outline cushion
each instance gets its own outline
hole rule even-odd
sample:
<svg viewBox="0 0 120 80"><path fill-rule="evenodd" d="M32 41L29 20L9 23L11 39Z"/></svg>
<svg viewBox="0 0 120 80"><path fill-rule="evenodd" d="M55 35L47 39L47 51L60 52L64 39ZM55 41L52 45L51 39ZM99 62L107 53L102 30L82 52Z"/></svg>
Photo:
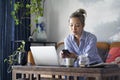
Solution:
<svg viewBox="0 0 120 80"><path fill-rule="evenodd" d="M112 47L109 52L106 60L107 63L112 63L110 62L116 61L114 60L118 57L120 57L120 47Z"/></svg>
<svg viewBox="0 0 120 80"><path fill-rule="evenodd" d="M99 56L100 56L103 61L104 62L105 62L108 54L109 49L108 51L108 49L98 48L97 48Z"/></svg>

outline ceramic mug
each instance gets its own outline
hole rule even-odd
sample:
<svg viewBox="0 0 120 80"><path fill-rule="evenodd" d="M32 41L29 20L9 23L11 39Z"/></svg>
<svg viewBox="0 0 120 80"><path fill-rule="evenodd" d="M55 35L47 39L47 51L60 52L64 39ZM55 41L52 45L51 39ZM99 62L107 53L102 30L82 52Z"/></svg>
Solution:
<svg viewBox="0 0 120 80"><path fill-rule="evenodd" d="M75 59L73 58L64 58L64 62L65 66L69 67L74 65L74 63Z"/></svg>

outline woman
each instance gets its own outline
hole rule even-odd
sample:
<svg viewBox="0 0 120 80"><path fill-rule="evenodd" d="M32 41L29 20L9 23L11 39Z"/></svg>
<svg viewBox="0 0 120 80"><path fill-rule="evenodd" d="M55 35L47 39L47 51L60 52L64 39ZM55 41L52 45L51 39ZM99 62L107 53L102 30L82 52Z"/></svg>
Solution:
<svg viewBox="0 0 120 80"><path fill-rule="evenodd" d="M64 40L65 48L66 49L71 53L66 55L66 54L62 53L64 52L61 53L63 58L66 57L72 58L76 58L80 55L85 54L87 54L89 59L89 64L95 63L99 63L102 62L102 61L99 55L98 54L96 44L97 40L95 35L91 34L90 32L84 31L85 22L86 12L84 9L78 9L78 10L71 14L70 18L69 19L69 26L72 33L73 34L69 34ZM74 66L78 66L78 61L76 61Z"/></svg>

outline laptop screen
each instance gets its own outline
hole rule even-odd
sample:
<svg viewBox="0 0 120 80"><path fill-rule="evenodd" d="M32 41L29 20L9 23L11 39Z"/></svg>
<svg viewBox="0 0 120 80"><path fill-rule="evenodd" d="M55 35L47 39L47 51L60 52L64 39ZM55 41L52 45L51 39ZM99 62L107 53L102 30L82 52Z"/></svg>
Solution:
<svg viewBox="0 0 120 80"><path fill-rule="evenodd" d="M36 65L59 65L59 61L57 52L56 51L55 46L30 46L31 51L33 55L34 60Z"/></svg>

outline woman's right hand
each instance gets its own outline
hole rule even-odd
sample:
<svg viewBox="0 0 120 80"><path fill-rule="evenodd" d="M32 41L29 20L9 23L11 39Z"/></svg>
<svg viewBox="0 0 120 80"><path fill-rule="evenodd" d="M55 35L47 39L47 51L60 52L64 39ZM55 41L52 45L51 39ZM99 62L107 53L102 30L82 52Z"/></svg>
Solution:
<svg viewBox="0 0 120 80"><path fill-rule="evenodd" d="M75 53L65 52L63 50L61 51L60 52L60 53L63 59L64 58L77 58L77 55Z"/></svg>
<svg viewBox="0 0 120 80"><path fill-rule="evenodd" d="M60 53L63 59L64 58L69 57L69 53L65 52L63 52L63 49Z"/></svg>

